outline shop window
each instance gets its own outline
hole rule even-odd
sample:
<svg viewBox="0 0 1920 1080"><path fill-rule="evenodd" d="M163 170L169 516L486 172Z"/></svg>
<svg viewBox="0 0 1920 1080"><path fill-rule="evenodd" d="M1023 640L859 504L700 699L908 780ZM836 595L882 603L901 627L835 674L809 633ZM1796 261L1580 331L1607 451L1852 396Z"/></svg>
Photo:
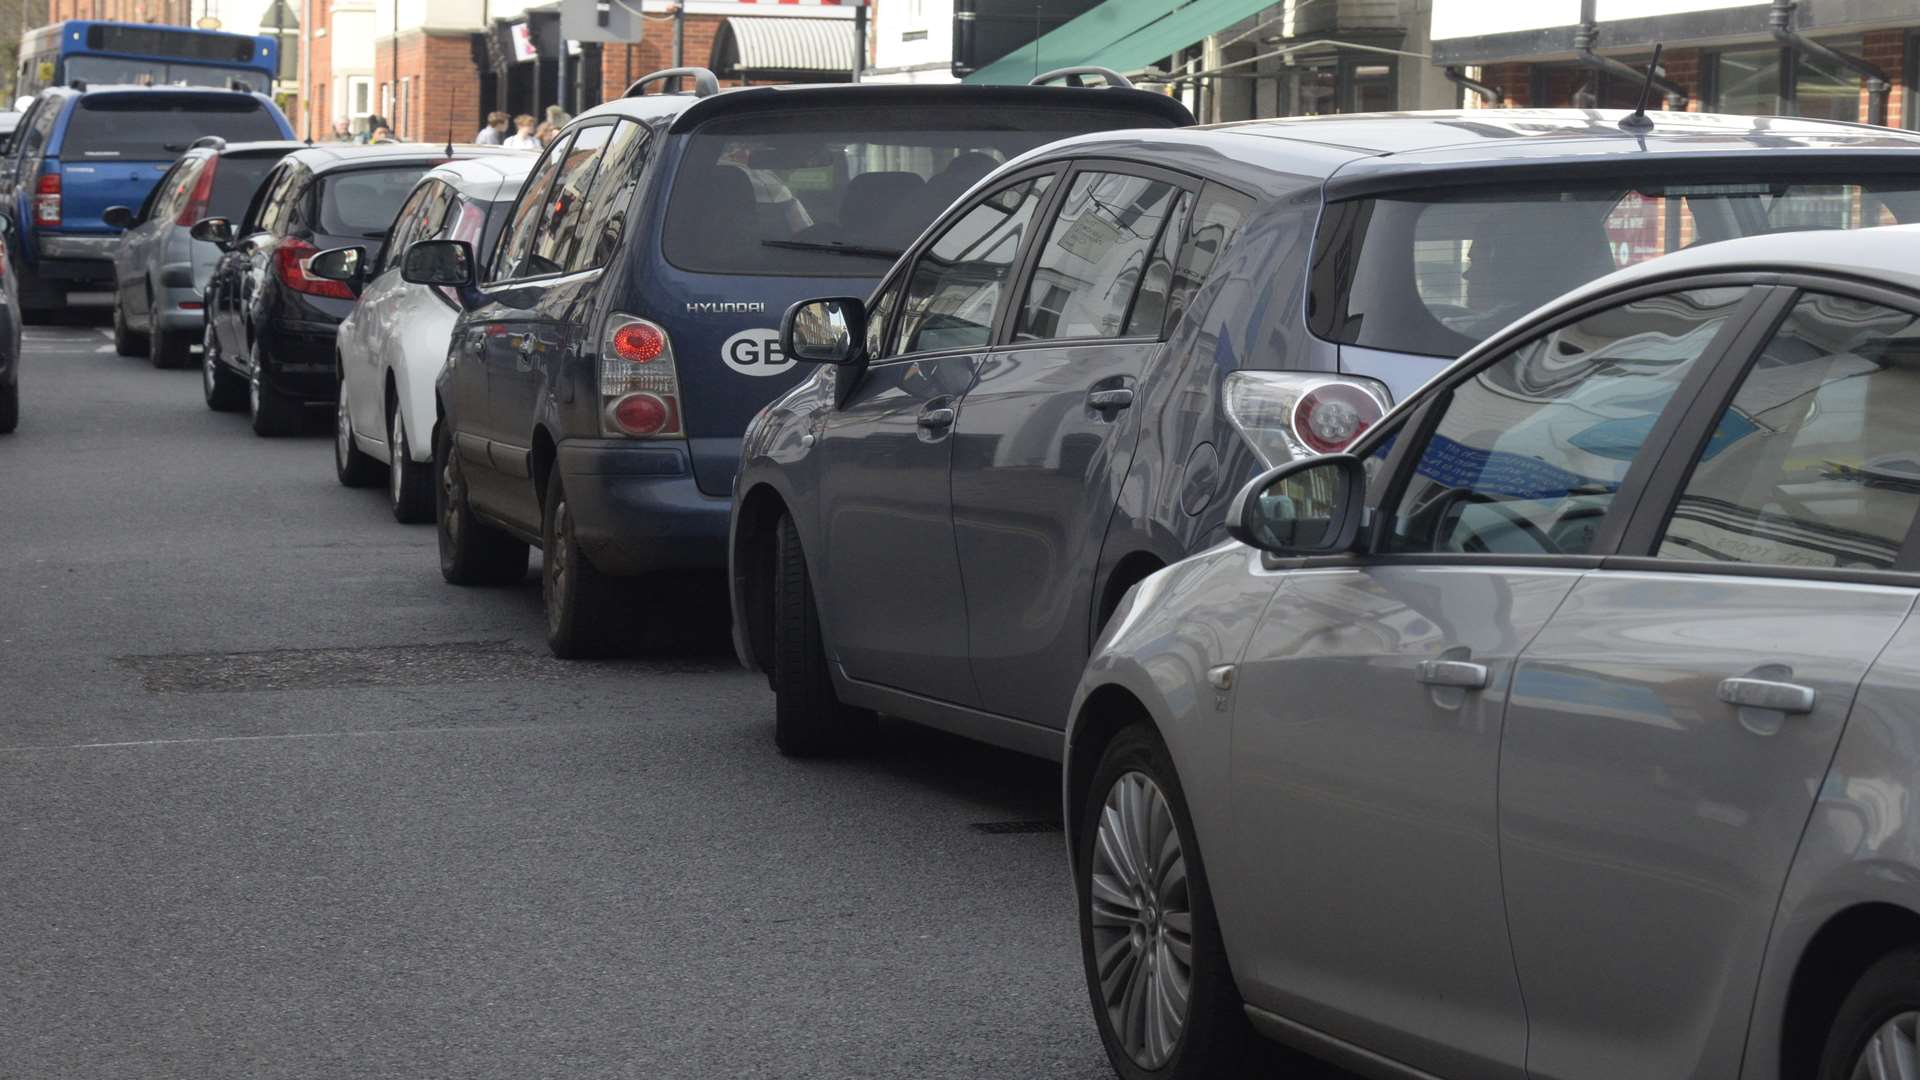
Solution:
<svg viewBox="0 0 1920 1080"><path fill-rule="evenodd" d="M1798 51L1794 74L1794 114L1803 117L1853 122L1863 121L1866 116L1863 79L1858 72L1808 52ZM1826 45L1849 56L1861 56L1862 40L1857 36L1851 38L1822 41Z"/></svg>
<svg viewBox="0 0 1920 1080"><path fill-rule="evenodd" d="M1806 51L1775 48L1727 50L1713 55L1712 111L1742 115L1788 115L1852 122L1864 121L1867 115L1864 79L1854 70ZM1820 40L1839 52L1854 56L1861 55L1862 39L1858 37ZM1784 60L1791 53L1791 64Z"/></svg>

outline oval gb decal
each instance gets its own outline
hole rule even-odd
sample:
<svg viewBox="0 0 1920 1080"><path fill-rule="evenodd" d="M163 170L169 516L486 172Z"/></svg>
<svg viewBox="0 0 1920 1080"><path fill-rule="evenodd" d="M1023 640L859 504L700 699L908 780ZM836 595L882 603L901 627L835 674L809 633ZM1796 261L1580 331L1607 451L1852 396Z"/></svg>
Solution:
<svg viewBox="0 0 1920 1080"><path fill-rule="evenodd" d="M782 352L777 329L755 328L738 332L726 339L722 347L722 357L729 368L738 373L751 376L768 376L780 374L790 369L792 365Z"/></svg>

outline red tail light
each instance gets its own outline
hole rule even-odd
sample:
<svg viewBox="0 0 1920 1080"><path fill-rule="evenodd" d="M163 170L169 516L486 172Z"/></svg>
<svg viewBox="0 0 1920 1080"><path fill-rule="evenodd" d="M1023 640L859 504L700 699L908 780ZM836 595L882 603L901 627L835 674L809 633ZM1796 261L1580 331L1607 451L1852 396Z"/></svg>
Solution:
<svg viewBox="0 0 1920 1080"><path fill-rule="evenodd" d="M312 243L290 237L275 248L275 272L282 284L296 292L323 297L352 300L354 295L345 283L311 276L307 272L307 262L318 250Z"/></svg>
<svg viewBox="0 0 1920 1080"><path fill-rule="evenodd" d="M604 332L600 377L603 434L636 437L684 437L685 429L680 411L679 388L671 341L657 324L631 316L616 314L609 317Z"/></svg>
<svg viewBox="0 0 1920 1080"><path fill-rule="evenodd" d="M188 227L207 216L215 173L219 162L219 157L210 157L199 172L190 196L175 220L176 225Z"/></svg>
<svg viewBox="0 0 1920 1080"><path fill-rule="evenodd" d="M1334 453L1342 450L1384 415L1384 408L1373 396L1353 385L1337 382L1327 382L1313 389L1301 397L1294 407L1293 423L1296 434L1316 453Z"/></svg>
<svg viewBox="0 0 1920 1080"><path fill-rule="evenodd" d="M47 226L59 226L62 222L61 177L58 173L44 172L39 176L33 199L34 220L36 225Z"/></svg>

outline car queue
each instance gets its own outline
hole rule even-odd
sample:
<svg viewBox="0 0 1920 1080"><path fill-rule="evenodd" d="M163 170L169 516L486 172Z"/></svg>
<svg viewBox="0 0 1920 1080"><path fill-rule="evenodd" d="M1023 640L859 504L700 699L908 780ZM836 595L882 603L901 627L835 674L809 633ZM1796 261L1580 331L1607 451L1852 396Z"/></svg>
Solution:
<svg viewBox="0 0 1920 1080"><path fill-rule="evenodd" d="M567 659L631 650L643 619L675 620L654 582L711 572L743 662L767 674L780 749L799 756L856 749L882 712L1059 761L1089 1002L1118 1076L1238 1077L1263 1036L1379 1075L1541 1078L1716 1075L1819 1080L1906 1074L1920 1021L1920 832L1910 614L1920 596L1919 279L1910 251L1920 220L1920 136L1795 119L1539 111L1349 116L1193 128L1182 106L1102 72L1060 76L1072 86L719 88L709 72L677 68L573 120L543 153L418 146L310 149L264 142L196 146L137 211L122 208L115 331L172 360L189 301L143 289L201 279L208 406L248 408L257 434L286 434L332 405L339 482L384 485L397 520L435 522L441 573L454 586L519 582L538 548L549 647ZM247 148L273 164L237 218L210 212L226 158Z"/></svg>

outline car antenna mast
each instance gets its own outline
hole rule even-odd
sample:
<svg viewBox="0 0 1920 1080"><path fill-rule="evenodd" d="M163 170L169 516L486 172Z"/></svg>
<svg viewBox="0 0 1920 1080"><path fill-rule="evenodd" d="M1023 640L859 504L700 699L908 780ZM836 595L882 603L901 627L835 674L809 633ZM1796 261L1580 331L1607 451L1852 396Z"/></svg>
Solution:
<svg viewBox="0 0 1920 1080"><path fill-rule="evenodd" d="M1649 63L1645 80L1634 112L1618 121L1618 126L1624 131L1638 135L1654 129L1654 123L1646 113L1647 100L1659 71L1659 62L1663 47L1662 44L1656 43Z"/></svg>

